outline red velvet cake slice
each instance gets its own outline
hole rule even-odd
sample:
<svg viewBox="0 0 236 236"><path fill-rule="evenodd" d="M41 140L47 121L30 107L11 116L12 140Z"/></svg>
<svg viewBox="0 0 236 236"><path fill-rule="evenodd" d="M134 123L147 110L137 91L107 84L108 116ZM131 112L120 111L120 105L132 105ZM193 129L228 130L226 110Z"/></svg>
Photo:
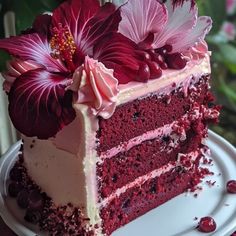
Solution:
<svg viewBox="0 0 236 236"><path fill-rule="evenodd" d="M207 149L203 142L207 135L207 127L210 122L217 122L220 108L213 104L213 97L210 92L210 56L204 38L209 31L212 23L210 17L197 17L197 7L194 1L172 1L168 0L164 3L156 0L130 0L119 8L110 3L100 7L97 0L71 0L63 3L52 14L39 16L35 22L32 30L23 35L0 41L0 47L15 57L8 65L4 87L9 94L9 113L16 128L22 133L23 144L22 155L10 173L9 195L16 197L19 206L26 209L25 220L37 224L52 235L109 235L115 230L183 192L194 189L204 175L199 164Z"/></svg>

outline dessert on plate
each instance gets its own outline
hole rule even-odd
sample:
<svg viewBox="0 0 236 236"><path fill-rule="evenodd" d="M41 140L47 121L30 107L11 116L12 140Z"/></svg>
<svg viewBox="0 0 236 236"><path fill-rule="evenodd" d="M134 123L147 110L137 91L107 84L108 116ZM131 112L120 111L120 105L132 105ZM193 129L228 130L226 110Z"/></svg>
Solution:
<svg viewBox="0 0 236 236"><path fill-rule="evenodd" d="M32 27L23 32L18 36L0 40L0 49L6 50L13 57L7 64L7 70L4 74L4 88L9 98L9 114L15 127L22 135L23 144L18 160L10 173L9 195L16 197L19 206L26 209L25 220L39 225L40 229L54 235L109 235L115 230L185 191L192 191L208 171L198 166L208 148L204 144L209 123L218 121L219 107L214 105L214 99L210 91L210 53L204 38L211 28L212 20L206 16L198 16L198 9L195 1L182 1L130 0L119 7L111 3L100 6L98 0L70 0L63 3L49 15L45 14L37 17Z"/></svg>

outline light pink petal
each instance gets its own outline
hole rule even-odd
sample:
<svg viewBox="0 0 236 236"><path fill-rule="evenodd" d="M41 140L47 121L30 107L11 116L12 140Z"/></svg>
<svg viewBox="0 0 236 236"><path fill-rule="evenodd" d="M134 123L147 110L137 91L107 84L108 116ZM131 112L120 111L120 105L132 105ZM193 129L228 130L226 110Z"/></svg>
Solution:
<svg viewBox="0 0 236 236"><path fill-rule="evenodd" d="M142 42L147 37L149 33L158 33L162 30L165 25L167 21L167 10L164 4L160 4L157 0L131 0L126 4L121 7L121 12L122 20L119 26L119 32L130 39L136 43Z"/></svg>
<svg viewBox="0 0 236 236"><path fill-rule="evenodd" d="M187 36L181 38L181 40L180 40L174 44L173 45L173 52L183 52L187 50L198 43L198 42L202 41L209 32L212 26L212 21L210 17L202 16L198 18L196 27L191 31L189 33Z"/></svg>
<svg viewBox="0 0 236 236"><path fill-rule="evenodd" d="M155 34L154 42L153 44L153 48L159 48L165 45L165 44L169 44L171 45L177 42L177 41L181 41L183 37L187 35L189 32L195 25L196 24L198 11L196 5L192 6L192 2L190 1L186 1L181 5L177 5L174 9L171 0L167 0L166 4L168 11L168 22L164 29L163 29L161 33L159 33Z"/></svg>

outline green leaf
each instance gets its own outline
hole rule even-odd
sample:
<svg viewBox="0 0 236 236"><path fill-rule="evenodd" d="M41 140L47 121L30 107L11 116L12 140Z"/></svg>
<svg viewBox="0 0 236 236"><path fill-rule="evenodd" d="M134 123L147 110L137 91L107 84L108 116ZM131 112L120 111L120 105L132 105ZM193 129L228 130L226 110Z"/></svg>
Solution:
<svg viewBox="0 0 236 236"><path fill-rule="evenodd" d="M230 71L232 74L236 74L236 64L227 63L227 66Z"/></svg>
<svg viewBox="0 0 236 236"><path fill-rule="evenodd" d="M31 27L32 24L36 16L43 13L47 11L51 11L56 8L59 4L59 1L55 0L39 0L35 1L29 0L24 0L20 1L20 7L19 4L19 0L10 0L12 1L7 1L5 4L7 5L7 9L12 11L15 13L16 17L16 30L18 35L21 31Z"/></svg>
<svg viewBox="0 0 236 236"><path fill-rule="evenodd" d="M10 58L9 54L1 50L0 51L0 72L4 71L6 67L6 61L10 59Z"/></svg>
<svg viewBox="0 0 236 236"><path fill-rule="evenodd" d="M219 31L222 25L222 23L226 18L226 1L224 0L198 0L199 11L200 15L204 15L209 16L212 18L213 22L213 27L211 31L211 34L213 34Z"/></svg>

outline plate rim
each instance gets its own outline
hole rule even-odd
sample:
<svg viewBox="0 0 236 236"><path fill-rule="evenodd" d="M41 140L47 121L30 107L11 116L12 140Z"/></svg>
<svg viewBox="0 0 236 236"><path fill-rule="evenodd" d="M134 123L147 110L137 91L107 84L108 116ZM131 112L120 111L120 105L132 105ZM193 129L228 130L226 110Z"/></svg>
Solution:
<svg viewBox="0 0 236 236"><path fill-rule="evenodd" d="M4 198L2 194L0 192L0 215L5 224L14 232L18 235L21 236L29 236L34 235L36 236L36 233L34 232L25 225L21 224L17 220L15 216L10 213L4 203ZM224 148L227 148L226 152L230 153L230 156L236 160L236 149L229 141L225 139L221 136L209 129L208 132L208 139L213 142L219 145L219 144L222 145L223 143ZM18 150L19 150L21 143L22 145L22 140L18 141L14 144L4 153L0 159L0 174L3 167L7 157ZM229 231L231 232L226 232L227 234L230 233L234 232L236 229L236 218L235 220L235 226ZM1 186L1 181L0 184Z"/></svg>

